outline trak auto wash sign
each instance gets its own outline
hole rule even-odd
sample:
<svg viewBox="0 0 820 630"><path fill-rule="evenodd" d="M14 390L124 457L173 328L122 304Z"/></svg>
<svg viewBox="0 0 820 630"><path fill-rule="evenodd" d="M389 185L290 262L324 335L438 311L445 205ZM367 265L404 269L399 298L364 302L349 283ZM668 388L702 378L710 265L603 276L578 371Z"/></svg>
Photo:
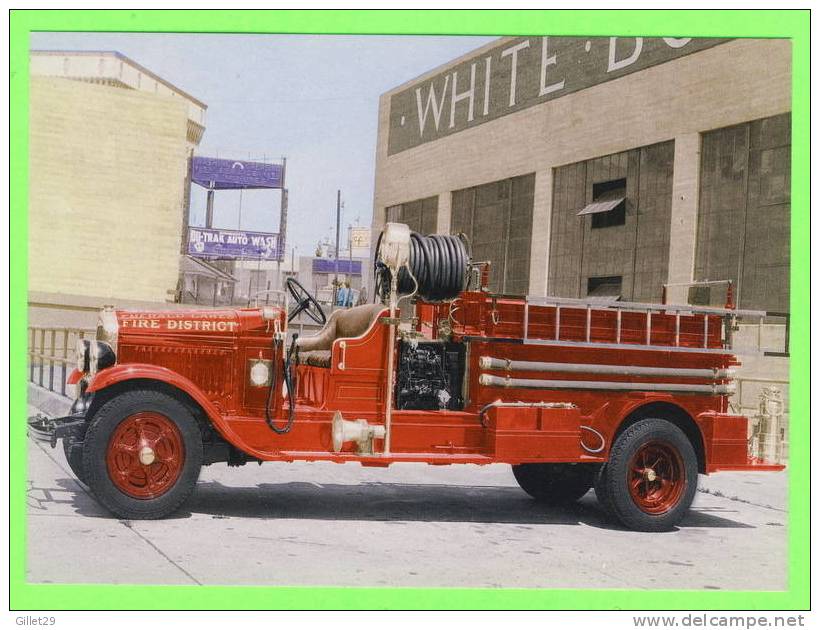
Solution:
<svg viewBox="0 0 820 630"><path fill-rule="evenodd" d="M279 234L236 230L227 230L192 227L188 227L188 253L194 256L233 259L243 258L266 260L281 260L281 250Z"/></svg>
<svg viewBox="0 0 820 630"><path fill-rule="evenodd" d="M528 37L508 40L437 75L419 82L391 97L388 145L388 154L394 154L523 109L699 51L731 40L708 38L574 37Z"/></svg>

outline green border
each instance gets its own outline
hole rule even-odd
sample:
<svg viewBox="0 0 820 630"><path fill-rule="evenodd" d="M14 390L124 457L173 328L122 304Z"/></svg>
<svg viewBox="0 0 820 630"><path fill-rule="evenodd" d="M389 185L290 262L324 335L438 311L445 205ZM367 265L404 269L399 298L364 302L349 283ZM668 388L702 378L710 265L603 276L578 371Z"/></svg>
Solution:
<svg viewBox="0 0 820 630"><path fill-rule="evenodd" d="M10 452L10 605L12 609L258 609L295 608L436 609L441 608L606 609L809 609L809 368L809 326L809 11L732 10L536 11L451 10L353 11L217 11L13 10L10 16L10 397L11 401ZM793 42L792 247L791 286L792 339L790 473L789 547L789 590L784 592L489 589L350 588L129 586L26 584L25 579L26 438L23 420L26 410L27 149L29 33L33 31L101 31L382 34L567 35L618 35L791 38Z"/></svg>

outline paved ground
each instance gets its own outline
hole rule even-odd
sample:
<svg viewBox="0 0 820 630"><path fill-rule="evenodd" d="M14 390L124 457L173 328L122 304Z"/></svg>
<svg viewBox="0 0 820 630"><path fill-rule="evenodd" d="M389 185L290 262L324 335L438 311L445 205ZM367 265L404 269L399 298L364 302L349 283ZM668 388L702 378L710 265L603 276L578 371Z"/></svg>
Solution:
<svg viewBox="0 0 820 630"><path fill-rule="evenodd" d="M707 492L698 492L693 510L676 531L662 534L628 532L606 521L591 492L576 506L564 509L545 508L531 501L517 486L508 467L396 465L384 470L326 463L248 465L239 469L216 465L204 469L193 497L180 513L163 521L120 521L109 516L71 475L60 448L54 450L29 440L28 543L28 578L34 582L422 586L731 589L783 590L786 586L786 474L728 474L700 479Z"/></svg>

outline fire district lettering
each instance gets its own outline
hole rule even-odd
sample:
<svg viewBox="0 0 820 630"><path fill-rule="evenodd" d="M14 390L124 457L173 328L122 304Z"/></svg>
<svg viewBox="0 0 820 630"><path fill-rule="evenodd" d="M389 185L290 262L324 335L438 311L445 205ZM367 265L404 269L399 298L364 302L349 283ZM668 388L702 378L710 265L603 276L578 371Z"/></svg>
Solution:
<svg viewBox="0 0 820 630"><path fill-rule="evenodd" d="M165 329L170 330L199 331L231 332L235 330L239 322L231 321L211 321L189 320L169 320L165 321ZM124 320L122 323L123 327L149 329L160 329L162 324L161 320L155 319L138 319L136 320Z"/></svg>

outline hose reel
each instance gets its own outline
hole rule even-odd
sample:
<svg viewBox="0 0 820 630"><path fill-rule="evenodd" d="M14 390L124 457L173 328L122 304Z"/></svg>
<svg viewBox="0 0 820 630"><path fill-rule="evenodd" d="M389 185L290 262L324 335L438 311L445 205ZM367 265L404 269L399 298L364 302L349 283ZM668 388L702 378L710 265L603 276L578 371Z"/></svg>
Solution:
<svg viewBox="0 0 820 630"><path fill-rule="evenodd" d="M414 294L429 302L440 302L454 299L465 289L468 279L470 258L466 238L462 235L433 235L425 236L411 231L402 224L388 223L378 239L374 264L376 294L386 301L388 297L392 275L398 270L397 286L399 295L404 296ZM404 238L407 233L406 248L396 240ZM401 257L406 250L406 260ZM396 264L401 258L403 263Z"/></svg>

